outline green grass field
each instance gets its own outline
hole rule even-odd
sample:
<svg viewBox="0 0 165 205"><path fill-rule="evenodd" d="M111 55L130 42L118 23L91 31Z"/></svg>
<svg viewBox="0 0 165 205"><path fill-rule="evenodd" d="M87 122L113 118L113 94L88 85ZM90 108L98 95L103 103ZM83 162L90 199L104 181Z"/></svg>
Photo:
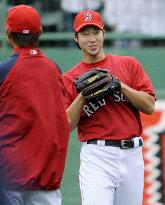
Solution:
<svg viewBox="0 0 165 205"><path fill-rule="evenodd" d="M74 133L71 133L68 150L68 153L66 162L66 166L64 176L62 182L62 187L61 191L63 200L63 205L81 205L81 200L80 196L79 183L78 175L79 169L79 155L81 143L78 140L76 135L76 131L72 132Z"/></svg>

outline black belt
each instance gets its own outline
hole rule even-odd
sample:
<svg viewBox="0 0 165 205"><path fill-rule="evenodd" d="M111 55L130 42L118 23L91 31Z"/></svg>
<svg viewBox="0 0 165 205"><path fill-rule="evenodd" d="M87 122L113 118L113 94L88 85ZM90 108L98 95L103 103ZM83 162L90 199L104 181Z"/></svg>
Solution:
<svg viewBox="0 0 165 205"><path fill-rule="evenodd" d="M136 138L136 143L137 141L138 143L139 144L135 143L135 139L134 141L135 138L127 140L91 140L87 141L87 144L93 144L97 145L101 144L107 146L111 146L120 147L122 149L127 149L137 147L139 147L143 145L143 141L142 138L139 137L138 140ZM102 142L104 143L99 143Z"/></svg>

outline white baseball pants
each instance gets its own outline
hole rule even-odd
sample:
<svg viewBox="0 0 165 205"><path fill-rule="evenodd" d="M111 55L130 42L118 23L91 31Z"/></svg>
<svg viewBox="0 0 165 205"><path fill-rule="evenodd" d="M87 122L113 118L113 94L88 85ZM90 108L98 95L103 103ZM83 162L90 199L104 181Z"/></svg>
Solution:
<svg viewBox="0 0 165 205"><path fill-rule="evenodd" d="M144 163L142 153L142 147L133 148L129 149L122 149L118 147L97 145L83 143L82 148L81 146L80 163L79 179L82 201L82 205L141 205L142 203L143 192L144 180Z"/></svg>

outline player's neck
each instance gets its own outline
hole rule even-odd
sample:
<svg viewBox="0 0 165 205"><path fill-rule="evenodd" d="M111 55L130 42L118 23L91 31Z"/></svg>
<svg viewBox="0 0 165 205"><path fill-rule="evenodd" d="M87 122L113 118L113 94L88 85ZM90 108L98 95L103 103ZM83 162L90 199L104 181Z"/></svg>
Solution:
<svg viewBox="0 0 165 205"><path fill-rule="evenodd" d="M88 64L95 63L101 61L105 58L105 54L106 53L102 52L96 55L91 55L83 53L83 60L82 58L83 62L84 62Z"/></svg>

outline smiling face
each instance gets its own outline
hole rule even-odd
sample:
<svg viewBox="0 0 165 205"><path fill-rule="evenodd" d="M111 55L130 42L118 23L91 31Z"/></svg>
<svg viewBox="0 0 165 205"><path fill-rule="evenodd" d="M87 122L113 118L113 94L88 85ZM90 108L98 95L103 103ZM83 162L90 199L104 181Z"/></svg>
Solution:
<svg viewBox="0 0 165 205"><path fill-rule="evenodd" d="M95 26L85 26L78 32L74 39L78 44L82 51L83 56L83 60L88 63L95 61L96 62L103 59L105 56L103 49L104 35L104 31Z"/></svg>

